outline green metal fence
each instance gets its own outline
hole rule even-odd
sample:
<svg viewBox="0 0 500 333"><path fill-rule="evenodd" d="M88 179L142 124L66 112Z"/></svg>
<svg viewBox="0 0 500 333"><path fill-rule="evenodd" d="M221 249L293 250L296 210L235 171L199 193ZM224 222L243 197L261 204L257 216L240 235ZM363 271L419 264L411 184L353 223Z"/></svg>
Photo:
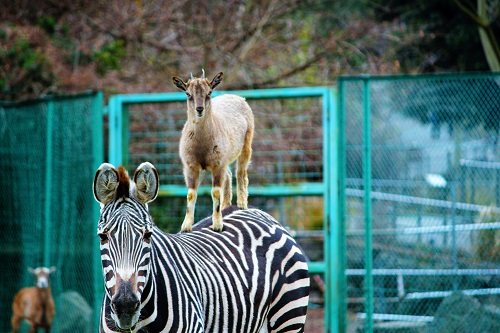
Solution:
<svg viewBox="0 0 500 333"><path fill-rule="evenodd" d="M99 92L68 97L50 97L39 100L21 103L0 103L0 168L2 172L0 179L0 211L1 237L0 258L2 265L0 272L0 332L11 332L11 306L15 293L23 287L33 286L34 278L28 271L27 267L53 266L57 268L51 279L53 297L56 303L55 332L94 332L93 325L97 320L100 303L102 299L102 276L95 227L99 212L92 195L91 186L94 173L103 158L102 96Z"/></svg>
<svg viewBox="0 0 500 333"><path fill-rule="evenodd" d="M222 92L236 94L246 98L253 110L256 124L253 146L252 162L249 168L249 204L260 208L272 214L282 223L289 227L312 261L309 266L311 273L319 274L326 283L325 302L325 325L328 331L338 331L340 316L340 279L341 273L339 257L339 230L336 217L338 203L337 178L337 157L330 147L338 144L337 128L335 90L327 87L276 89ZM184 93L164 93L160 94L117 95L109 100L109 160L113 165L125 164L130 171L146 160L152 162L160 173L160 197L149 207L156 223L165 230L178 232L184 216L187 190L184 182L178 148L181 131L186 119L186 98ZM201 183L195 215L197 220L210 215L212 211L210 192L210 174Z"/></svg>
<svg viewBox="0 0 500 333"><path fill-rule="evenodd" d="M500 74L448 75L381 77L342 77L339 81L339 96L340 114L345 115L342 126L345 131L345 156L344 217L346 241L346 289L350 331L369 332L396 329L407 332L500 332L500 161L499 148L500 102Z"/></svg>
<svg viewBox="0 0 500 333"><path fill-rule="evenodd" d="M494 332L499 331L500 257L500 163L498 148L500 117L500 75L496 74L384 77L341 77L338 83L338 97L335 89L326 87L276 89L232 92L247 98L255 114L256 124L253 159L250 169L250 204L266 210L289 227L310 258L311 274L318 274L326 284L324 296L325 332L368 332L390 329L411 332L477 331ZM63 331L62 325L75 322L69 310L73 299L88 306L78 312L91 316L96 324L102 295L102 281L95 227L99 208L92 198L91 184L94 171L103 160L102 96L98 93L72 97L50 98L32 102L0 105L0 165L3 169L0 216L2 228L0 257L5 263L0 285L0 331L10 331L11 300L17 290L33 283L25 268L43 265L59 267L52 282L58 311L55 330ZM152 162L160 172L160 197L150 207L155 222L166 231L178 232L184 214L186 193L178 151L178 142L185 119L185 95L180 93L111 96L108 107L109 131L109 162L132 170L145 160ZM212 214L208 174L202 182L196 213L198 219Z"/></svg>

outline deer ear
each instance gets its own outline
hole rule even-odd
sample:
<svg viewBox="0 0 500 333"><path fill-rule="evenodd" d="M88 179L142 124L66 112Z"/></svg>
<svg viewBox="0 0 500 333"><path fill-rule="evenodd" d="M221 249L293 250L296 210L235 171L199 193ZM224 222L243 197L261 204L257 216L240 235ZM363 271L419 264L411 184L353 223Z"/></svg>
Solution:
<svg viewBox="0 0 500 333"><path fill-rule="evenodd" d="M134 174L134 181L136 185L136 199L145 204L154 200L157 196L159 188L159 176L157 171L153 165L148 162L143 162L137 169Z"/></svg>
<svg viewBox="0 0 500 333"><path fill-rule="evenodd" d="M215 76L210 83L211 88L214 89L215 89L215 87L221 83L223 75L223 72L219 72L219 73L215 75Z"/></svg>
<svg viewBox="0 0 500 333"><path fill-rule="evenodd" d="M103 163L97 170L94 178L93 187L93 191L95 199L102 204L105 205L110 202L116 198L117 190L119 184L119 180L118 173L114 166L108 163Z"/></svg>
<svg viewBox="0 0 500 333"><path fill-rule="evenodd" d="M183 91L186 91L187 88L186 83L179 78L174 76L173 78L172 76L173 83L176 87Z"/></svg>

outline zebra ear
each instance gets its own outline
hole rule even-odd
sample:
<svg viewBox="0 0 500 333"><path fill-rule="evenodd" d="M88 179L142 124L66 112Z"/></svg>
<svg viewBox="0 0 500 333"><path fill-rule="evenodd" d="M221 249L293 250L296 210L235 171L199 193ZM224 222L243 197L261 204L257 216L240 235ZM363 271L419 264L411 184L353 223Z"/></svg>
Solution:
<svg viewBox="0 0 500 333"><path fill-rule="evenodd" d="M159 188L159 176L157 171L153 165L148 162L143 162L137 169L134 174L134 181L136 185L136 199L143 203L147 203L153 201L157 196Z"/></svg>
<svg viewBox="0 0 500 333"><path fill-rule="evenodd" d="M103 163L97 170L94 178L93 187L93 191L95 199L100 203L105 205L115 199L117 194L117 190L119 183L119 178L118 173L114 166L108 163Z"/></svg>

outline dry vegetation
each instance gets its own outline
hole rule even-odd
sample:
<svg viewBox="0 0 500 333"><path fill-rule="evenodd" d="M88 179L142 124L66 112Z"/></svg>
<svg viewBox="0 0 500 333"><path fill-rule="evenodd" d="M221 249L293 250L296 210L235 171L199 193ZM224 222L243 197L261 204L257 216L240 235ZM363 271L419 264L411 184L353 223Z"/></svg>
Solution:
<svg viewBox="0 0 500 333"><path fill-rule="evenodd" d="M333 83L338 74L353 72L388 73L399 72L399 64L391 55L391 45L409 42L415 35L398 22L381 25L355 11L337 10L341 6L329 2L309 0L209 1L166 0L136 1L79 1L55 0L44 2L25 1L6 1L0 16L0 61L4 63L0 76L0 100L28 99L51 93L71 93L91 89L105 90L106 94L173 90L167 79L175 73L199 72L203 67L211 72L222 70L227 74L224 89L241 89L278 86L328 85Z"/></svg>

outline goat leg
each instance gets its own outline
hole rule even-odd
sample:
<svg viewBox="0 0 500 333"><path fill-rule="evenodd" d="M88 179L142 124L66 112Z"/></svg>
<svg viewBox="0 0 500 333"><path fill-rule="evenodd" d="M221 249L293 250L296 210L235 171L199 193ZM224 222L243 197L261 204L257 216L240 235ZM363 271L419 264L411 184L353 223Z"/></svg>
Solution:
<svg viewBox="0 0 500 333"><path fill-rule="evenodd" d="M248 173L247 171L251 156L251 148L245 147L242 152L238 159L237 164L237 204L239 208L244 209L248 209Z"/></svg>
<svg viewBox="0 0 500 333"><path fill-rule="evenodd" d="M225 183L226 179L225 179L227 167L228 166L218 169L212 171L212 191L211 191L213 203L212 228L215 231L222 231L223 227L222 216L221 212L222 200L224 197L224 189L220 186Z"/></svg>
<svg viewBox="0 0 500 333"><path fill-rule="evenodd" d="M189 232L192 230L192 226L194 222L194 213L197 197L197 192L199 181L199 169L185 169L185 175L186 183L188 187L187 202L186 214L183 222L181 228L181 232Z"/></svg>
<svg viewBox="0 0 500 333"><path fill-rule="evenodd" d="M226 174L224 182L223 196L222 205L222 209L229 207L232 203L232 173L229 166L226 169Z"/></svg>

